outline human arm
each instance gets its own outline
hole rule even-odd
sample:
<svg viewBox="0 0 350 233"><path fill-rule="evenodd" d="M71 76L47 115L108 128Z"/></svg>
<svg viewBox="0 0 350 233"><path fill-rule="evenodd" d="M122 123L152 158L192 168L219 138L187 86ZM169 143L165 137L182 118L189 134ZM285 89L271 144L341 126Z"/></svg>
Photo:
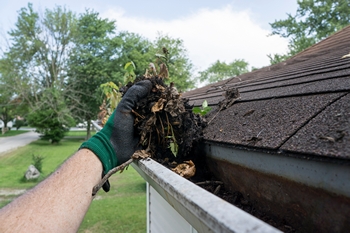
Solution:
<svg viewBox="0 0 350 233"><path fill-rule="evenodd" d="M96 155L88 149L81 149L72 156L60 166L57 170L41 183L0 210L0 232L76 232L78 229L87 211L92 200L92 188L101 180L102 164Z"/></svg>
<svg viewBox="0 0 350 233"><path fill-rule="evenodd" d="M82 144L78 152L62 164L60 168L33 189L16 199L11 203L0 210L0 232L75 232L77 231L92 200L92 189L102 179L101 174L105 174L114 167L123 163L130 158L136 149L139 137L134 132L134 118L132 111L136 104L141 98L145 97L152 87L151 81L141 81L133 86L129 89L108 121L101 131L97 133L91 138Z"/></svg>

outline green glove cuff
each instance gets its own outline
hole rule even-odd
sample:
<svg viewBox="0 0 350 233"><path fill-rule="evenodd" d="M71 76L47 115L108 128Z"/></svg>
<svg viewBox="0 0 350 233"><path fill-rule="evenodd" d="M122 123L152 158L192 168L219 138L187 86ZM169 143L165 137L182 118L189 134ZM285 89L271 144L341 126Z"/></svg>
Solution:
<svg viewBox="0 0 350 233"><path fill-rule="evenodd" d="M108 173L108 171L112 169L117 166L117 158L114 150L113 147L110 142L110 136L108 136L109 130L106 130L102 129L101 131L97 133L92 137L88 140L83 143L79 149L86 148L92 151L100 160L103 166L103 171L104 175Z"/></svg>

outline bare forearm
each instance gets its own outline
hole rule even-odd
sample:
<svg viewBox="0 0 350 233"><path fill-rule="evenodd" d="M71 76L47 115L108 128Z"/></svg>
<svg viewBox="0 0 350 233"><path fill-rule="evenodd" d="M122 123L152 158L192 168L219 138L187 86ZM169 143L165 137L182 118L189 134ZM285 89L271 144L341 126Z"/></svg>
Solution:
<svg viewBox="0 0 350 233"><path fill-rule="evenodd" d="M97 184L101 178L102 170L102 165L98 158L90 151L86 149L82 149L70 158L57 170L53 174L31 190L0 210L0 232L76 232L79 227L92 200L92 187Z"/></svg>

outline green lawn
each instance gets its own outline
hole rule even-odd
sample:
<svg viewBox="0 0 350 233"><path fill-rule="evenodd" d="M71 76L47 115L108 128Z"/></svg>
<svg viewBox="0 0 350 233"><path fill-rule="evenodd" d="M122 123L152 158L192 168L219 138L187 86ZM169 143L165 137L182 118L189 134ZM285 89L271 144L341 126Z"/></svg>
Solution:
<svg viewBox="0 0 350 233"><path fill-rule="evenodd" d="M8 137L17 135L29 132L28 130L22 130L20 129L18 130L13 129L8 131L4 134L2 134L0 130L0 137ZM85 138L86 136L86 131L82 130L78 130L80 131L70 131L66 133L66 136L69 137L80 137ZM95 131L91 131L91 135L94 135L95 133Z"/></svg>
<svg viewBox="0 0 350 233"><path fill-rule="evenodd" d="M131 166L127 170L120 174L118 173L110 178L111 186L110 192L106 193L101 189L97 195L85 217L79 232L146 232L146 207L145 182ZM44 157L43 164L43 174L42 179L51 173L65 160L76 151L84 140L85 131L70 132L70 136L83 136L81 137L67 138L63 140L57 145L52 145L48 142L39 140L0 157L0 189L7 190L27 189L36 185L36 182L24 182L22 178L27 168L32 162L32 155L39 155ZM8 199L15 197L13 196L0 196L0 207L8 203Z"/></svg>
<svg viewBox="0 0 350 233"><path fill-rule="evenodd" d="M23 130L15 130L13 129L8 131L4 134L2 134L1 130L0 133L0 137L5 137L14 136L20 134L22 134L27 132L29 131Z"/></svg>
<svg viewBox="0 0 350 233"><path fill-rule="evenodd" d="M73 136L77 136L86 137L86 131L82 130L77 130L79 131L70 131L66 133L66 136L70 137ZM91 131L91 136L95 134L95 131Z"/></svg>
<svg viewBox="0 0 350 233"><path fill-rule="evenodd" d="M79 147L81 143L77 140L64 140L60 143L56 145L53 145L46 141L38 140L24 147L21 147L16 150L5 155L0 158L0 169L1 173L0 180L0 188L14 188L19 189L32 187L36 183L30 182L23 182L22 178L29 165L33 163L32 157L33 155L40 156L44 157L43 162L42 168L43 172L43 177L47 176L57 168L64 160L75 152Z"/></svg>
<svg viewBox="0 0 350 233"><path fill-rule="evenodd" d="M116 174L110 178L111 185L111 189L107 194L101 189L97 195L84 219L79 231L80 232L116 232L131 233L146 232L146 183L134 169L130 166L128 170L121 173Z"/></svg>

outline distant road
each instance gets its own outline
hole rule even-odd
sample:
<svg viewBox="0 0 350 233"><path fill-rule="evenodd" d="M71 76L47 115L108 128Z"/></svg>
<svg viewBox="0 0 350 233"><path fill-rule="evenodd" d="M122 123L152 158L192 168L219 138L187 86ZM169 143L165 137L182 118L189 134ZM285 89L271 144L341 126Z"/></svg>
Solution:
<svg viewBox="0 0 350 233"><path fill-rule="evenodd" d="M35 128L23 127L21 127L20 130L27 130L31 132L20 134L15 136L5 137L0 138L0 156L1 156L6 152L13 150L26 145L33 141L35 141L39 139L39 133L34 132ZM73 127L69 129L72 131L86 131L86 128L81 128Z"/></svg>
<svg viewBox="0 0 350 233"><path fill-rule="evenodd" d="M39 139L39 133L34 132L30 131L32 132L29 132L21 134L14 136L0 138L0 156L6 152L13 150L26 145L33 141L35 141Z"/></svg>

